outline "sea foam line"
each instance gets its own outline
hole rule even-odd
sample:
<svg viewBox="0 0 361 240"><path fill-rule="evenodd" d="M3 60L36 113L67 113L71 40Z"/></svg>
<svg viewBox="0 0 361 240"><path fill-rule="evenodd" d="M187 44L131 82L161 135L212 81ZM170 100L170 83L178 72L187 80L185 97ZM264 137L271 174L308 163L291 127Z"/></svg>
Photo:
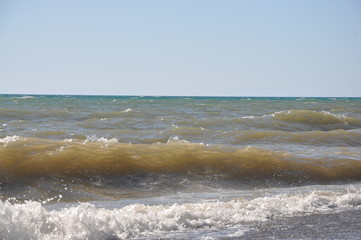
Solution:
<svg viewBox="0 0 361 240"><path fill-rule="evenodd" d="M188 203L165 205L155 205L133 204L117 209L111 209L97 208L94 204L84 203L57 211L48 211L40 202L32 201L21 203L13 203L0 201L0 239L7 239L117 239L150 236L154 234L210 228L214 230L240 226L245 222L256 221L264 221L277 217L314 213L327 213L357 209L361 209L361 189L355 189L348 192L341 193L324 191L317 191L306 194L284 194L267 197L260 197L252 200L236 199L225 202L218 201L214 202Z"/></svg>

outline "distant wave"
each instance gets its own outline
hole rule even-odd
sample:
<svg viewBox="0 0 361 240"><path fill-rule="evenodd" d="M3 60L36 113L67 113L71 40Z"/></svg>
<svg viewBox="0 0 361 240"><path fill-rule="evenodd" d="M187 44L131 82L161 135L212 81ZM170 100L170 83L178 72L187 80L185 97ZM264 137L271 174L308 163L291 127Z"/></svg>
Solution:
<svg viewBox="0 0 361 240"><path fill-rule="evenodd" d="M24 95L26 96L14 97L12 98L19 99L32 99L36 97L32 96Z"/></svg>
<svg viewBox="0 0 361 240"><path fill-rule="evenodd" d="M320 112L308 110L291 110L287 111L282 111L271 114L275 119L288 122L295 122L309 124L335 124L342 123L346 124L353 123L359 123L361 122L356 119L350 118L348 118L344 115L336 115L331 113L327 111L322 111Z"/></svg>
<svg viewBox="0 0 361 240"><path fill-rule="evenodd" d="M361 146L361 131L346 130L340 129L341 130L323 131L302 131L298 132L270 130L255 130L235 131L225 132L222 136L229 138L232 144L236 144L269 143L276 144L274 143L295 144L299 144L317 146L333 146L344 147Z"/></svg>

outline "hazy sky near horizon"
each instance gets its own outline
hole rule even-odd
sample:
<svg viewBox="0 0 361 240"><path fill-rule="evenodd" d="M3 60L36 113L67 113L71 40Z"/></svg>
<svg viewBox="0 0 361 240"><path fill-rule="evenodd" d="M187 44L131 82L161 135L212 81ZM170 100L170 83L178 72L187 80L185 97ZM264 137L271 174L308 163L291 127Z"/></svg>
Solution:
<svg viewBox="0 0 361 240"><path fill-rule="evenodd" d="M175 1L160 0L110 1L52 1L0 0L0 93L43 94L153 95L214 96L336 96L361 97L361 0L322 0L268 1L264 0L236 1L187 0Z"/></svg>

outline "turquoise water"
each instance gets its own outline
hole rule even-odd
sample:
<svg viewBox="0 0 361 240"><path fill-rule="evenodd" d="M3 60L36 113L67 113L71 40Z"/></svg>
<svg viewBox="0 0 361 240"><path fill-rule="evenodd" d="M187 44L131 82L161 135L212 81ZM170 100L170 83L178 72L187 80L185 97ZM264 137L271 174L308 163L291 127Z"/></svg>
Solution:
<svg viewBox="0 0 361 240"><path fill-rule="evenodd" d="M296 233L301 238L322 238L326 232L312 235L292 230L293 219L306 224L316 217L339 214L353 220L361 206L361 98L286 98L220 97L159 97L137 96L68 96L28 95L0 95L0 206L0 237L4 239L156 239L160 238L181 239L219 239L257 237L264 238L265 228L271 226L278 231L287 224L290 228L281 235L289 238ZM359 239L360 233L334 221L334 231L348 233L347 238ZM282 236L276 232L273 237Z"/></svg>

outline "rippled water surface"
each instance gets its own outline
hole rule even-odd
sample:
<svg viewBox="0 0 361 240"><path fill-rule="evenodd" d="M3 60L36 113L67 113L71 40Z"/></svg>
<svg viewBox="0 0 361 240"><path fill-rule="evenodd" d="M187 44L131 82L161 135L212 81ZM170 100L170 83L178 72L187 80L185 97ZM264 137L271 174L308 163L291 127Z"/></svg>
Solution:
<svg viewBox="0 0 361 240"><path fill-rule="evenodd" d="M119 239L127 238L144 239L159 238L182 239L262 238L266 237L287 238L318 238L335 239L332 234L325 235L325 226L315 224L313 219L331 215L336 223L335 216L342 216L343 221L355 219L361 206L361 98L241 98L201 97L84 96L0 95L0 238L7 239ZM307 230L297 231L290 226L298 221L320 230L319 234L307 235ZM360 239L358 228L349 223L350 228L344 236L353 239ZM278 231L288 224L289 228L282 234ZM266 228L274 229L273 235Z"/></svg>

